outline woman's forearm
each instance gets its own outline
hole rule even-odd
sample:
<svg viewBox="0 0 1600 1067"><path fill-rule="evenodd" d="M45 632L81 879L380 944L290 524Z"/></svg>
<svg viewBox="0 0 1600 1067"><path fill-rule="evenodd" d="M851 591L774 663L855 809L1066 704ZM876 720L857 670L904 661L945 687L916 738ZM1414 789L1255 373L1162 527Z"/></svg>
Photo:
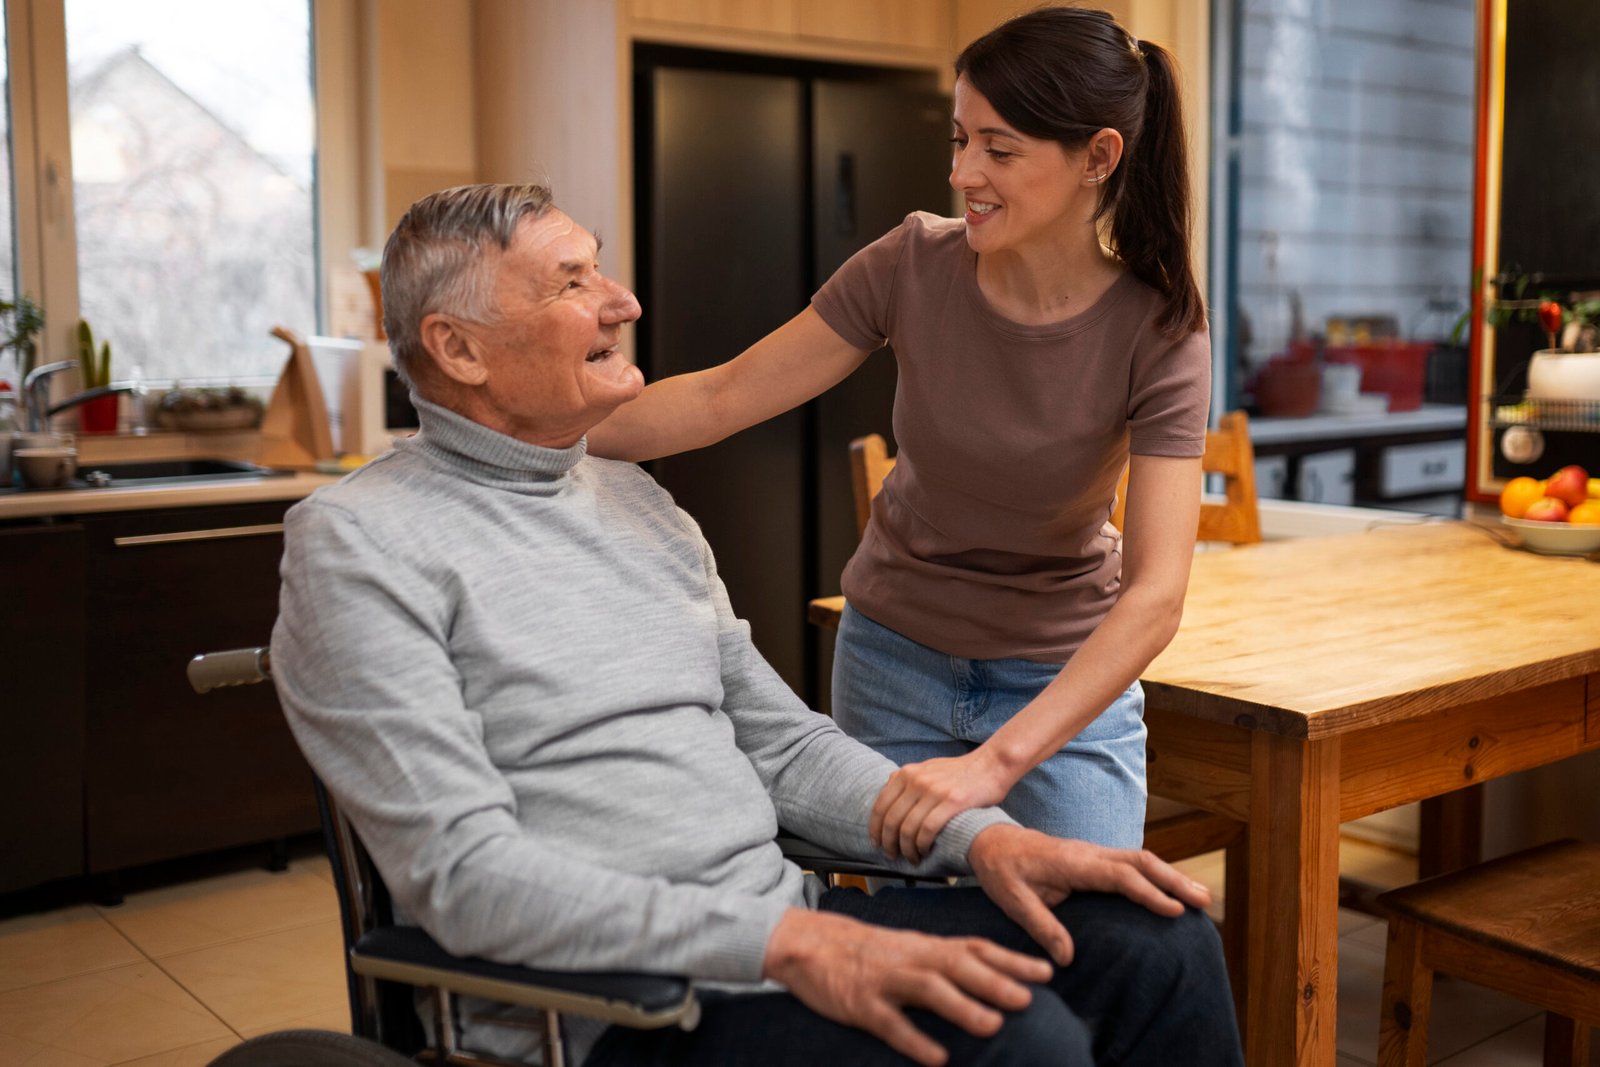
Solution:
<svg viewBox="0 0 1600 1067"><path fill-rule="evenodd" d="M588 449L593 455L636 462L703 447L802 404L843 379L869 355L845 342L809 307L734 359L702 371L662 379L648 386L638 398L620 407L588 433Z"/></svg>
<svg viewBox="0 0 1600 1067"><path fill-rule="evenodd" d="M638 462L687 451L714 443L734 430L721 430L714 408L715 376L720 367L708 370L666 378L648 385L638 397L620 407L588 432L588 453L605 458Z"/></svg>
<svg viewBox="0 0 1600 1067"><path fill-rule="evenodd" d="M1053 681L982 746L1012 784L1072 740L1134 682L1175 635L1182 613L1182 595L1126 587L1117 603Z"/></svg>

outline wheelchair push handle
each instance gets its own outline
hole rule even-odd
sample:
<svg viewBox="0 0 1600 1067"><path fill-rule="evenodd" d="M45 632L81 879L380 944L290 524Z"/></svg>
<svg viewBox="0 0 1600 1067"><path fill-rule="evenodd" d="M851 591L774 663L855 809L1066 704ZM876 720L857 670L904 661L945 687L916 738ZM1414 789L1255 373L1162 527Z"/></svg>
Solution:
<svg viewBox="0 0 1600 1067"><path fill-rule="evenodd" d="M270 647L253 647L195 655L188 665L187 672L189 682L196 692L203 694L215 688L259 683L271 679Z"/></svg>

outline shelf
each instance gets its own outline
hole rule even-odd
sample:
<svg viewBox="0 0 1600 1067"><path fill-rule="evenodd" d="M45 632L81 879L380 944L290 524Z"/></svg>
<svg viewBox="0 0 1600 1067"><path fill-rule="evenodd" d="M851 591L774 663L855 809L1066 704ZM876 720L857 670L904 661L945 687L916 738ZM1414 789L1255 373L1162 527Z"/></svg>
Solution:
<svg viewBox="0 0 1600 1067"><path fill-rule="evenodd" d="M1499 430L1518 426L1545 431L1600 433L1600 401L1574 400L1527 399L1519 395L1499 395L1485 398L1491 428Z"/></svg>

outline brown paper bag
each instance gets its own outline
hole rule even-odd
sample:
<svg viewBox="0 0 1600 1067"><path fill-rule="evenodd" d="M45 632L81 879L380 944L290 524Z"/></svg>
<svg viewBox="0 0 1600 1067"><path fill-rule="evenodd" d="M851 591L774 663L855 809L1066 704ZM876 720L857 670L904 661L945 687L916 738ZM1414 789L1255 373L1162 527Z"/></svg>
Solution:
<svg viewBox="0 0 1600 1067"><path fill-rule="evenodd" d="M308 347L298 335L283 327L273 327L272 334L290 344L291 352L262 420L257 463L280 469L313 470L319 461L332 460L335 455L325 400Z"/></svg>

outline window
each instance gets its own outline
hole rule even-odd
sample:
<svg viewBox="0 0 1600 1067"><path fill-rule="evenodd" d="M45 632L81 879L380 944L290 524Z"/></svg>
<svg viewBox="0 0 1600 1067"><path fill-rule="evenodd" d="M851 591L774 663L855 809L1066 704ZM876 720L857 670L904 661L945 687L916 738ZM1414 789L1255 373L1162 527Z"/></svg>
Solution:
<svg viewBox="0 0 1600 1067"><path fill-rule="evenodd" d="M269 334L279 323L305 335L318 332L314 101L311 76L312 29L310 0L254 0L246 4L191 0L10 0L14 33L12 109L27 109L32 123L18 131L18 220L33 239L19 242L21 287L45 305L48 359L72 358L70 326L81 316L113 347L112 377L190 384L262 384L274 381L284 362L285 346ZM53 220L55 175L71 171L70 228ZM42 193L28 198L34 174Z"/></svg>
<svg viewBox="0 0 1600 1067"><path fill-rule="evenodd" d="M1379 5L1352 0L1240 0L1235 85L1239 147L1238 195L1231 235L1237 256L1234 297L1236 366L1248 372L1298 341L1380 321L1401 334L1426 331L1433 340L1452 323L1441 313L1462 306L1470 287L1476 17L1471 0L1400 0Z"/></svg>
<svg viewBox="0 0 1600 1067"><path fill-rule="evenodd" d="M1214 111L1222 138L1218 143L1212 280L1219 408L1243 407L1264 416L1326 415L1311 427L1252 425L1258 453L1288 466L1257 479L1264 496L1299 495L1302 499L1450 510L1460 501L1440 482L1438 496L1405 504L1379 474L1378 438L1458 432L1465 424L1466 351L1449 340L1470 298L1477 28L1474 0L1216 0ZM1323 461L1338 466L1345 496L1317 495L1307 481ZM1371 445L1339 453L1359 436Z"/></svg>

